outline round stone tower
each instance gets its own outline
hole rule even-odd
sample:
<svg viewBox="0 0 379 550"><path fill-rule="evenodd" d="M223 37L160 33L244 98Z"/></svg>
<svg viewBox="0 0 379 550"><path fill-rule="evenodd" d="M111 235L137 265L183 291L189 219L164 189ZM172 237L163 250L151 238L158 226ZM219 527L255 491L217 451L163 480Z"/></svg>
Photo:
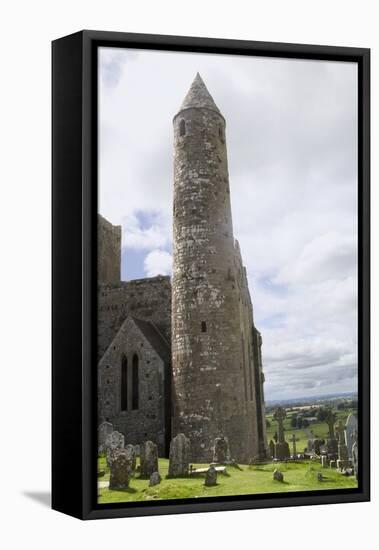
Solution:
<svg viewBox="0 0 379 550"><path fill-rule="evenodd" d="M238 264L232 224L224 118L213 100L199 74L197 74L181 107L174 119L174 192L172 309L173 435L184 433L191 441L191 461L196 462L208 462L212 460L212 450L216 436L228 437L232 458L244 463L257 454L257 418L247 396L244 346L241 327L241 290L238 283Z"/></svg>

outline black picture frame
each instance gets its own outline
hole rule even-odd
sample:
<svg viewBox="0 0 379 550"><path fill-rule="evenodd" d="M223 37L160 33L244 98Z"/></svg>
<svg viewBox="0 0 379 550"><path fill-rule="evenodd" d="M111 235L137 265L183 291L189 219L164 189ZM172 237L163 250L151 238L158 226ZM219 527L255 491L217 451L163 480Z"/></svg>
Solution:
<svg viewBox="0 0 379 550"><path fill-rule="evenodd" d="M52 509L83 519L89 519L228 510L368 501L370 497L370 49L359 48L294 44L94 31L87 30L53 41L52 46L52 204L53 221L52 280ZM358 170L359 183L358 204L358 282L359 432L359 488L350 489L214 498L101 505L97 504L96 367L96 287L97 177L97 50L99 46L106 46L177 51L322 60L353 61L358 64L358 131L359 139Z"/></svg>

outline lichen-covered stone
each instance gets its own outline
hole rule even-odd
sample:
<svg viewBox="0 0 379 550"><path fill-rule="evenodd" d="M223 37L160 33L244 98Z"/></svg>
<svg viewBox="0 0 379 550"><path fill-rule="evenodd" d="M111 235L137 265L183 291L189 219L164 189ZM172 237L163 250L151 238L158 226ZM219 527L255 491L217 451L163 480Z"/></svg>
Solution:
<svg viewBox="0 0 379 550"><path fill-rule="evenodd" d="M108 435L110 435L114 430L114 428L112 424L108 422L103 422L99 425L98 430L98 453L102 453L106 450L105 445L106 440Z"/></svg>
<svg viewBox="0 0 379 550"><path fill-rule="evenodd" d="M204 485L207 486L213 486L217 485L217 472L215 467L214 466L210 466L206 473L205 478Z"/></svg>
<svg viewBox="0 0 379 550"><path fill-rule="evenodd" d="M147 441L140 445L140 476L146 478L150 478L151 474L158 471L158 454L157 445L151 441Z"/></svg>
<svg viewBox="0 0 379 550"><path fill-rule="evenodd" d="M277 469L275 469L273 473L273 480L280 482L282 482L284 481L284 477L282 473Z"/></svg>
<svg viewBox="0 0 379 550"><path fill-rule="evenodd" d="M155 486L161 483L161 477L159 473L159 472L155 471L157 472L153 472L150 477L149 486Z"/></svg>
<svg viewBox="0 0 379 550"><path fill-rule="evenodd" d="M169 466L168 475L171 477L178 477L187 476L188 474L190 458L190 440L183 434L179 434L173 438L170 444L169 462Z"/></svg>
<svg viewBox="0 0 379 550"><path fill-rule="evenodd" d="M282 441L284 442L277 442L275 445L275 458L278 460L285 460L289 458L290 456L290 450L289 445L287 441Z"/></svg>
<svg viewBox="0 0 379 550"><path fill-rule="evenodd" d="M261 337L254 325L253 314L246 273L238 243L234 238L233 232L225 132L225 120L198 74L180 110L174 118L174 181L172 313L173 425L173 434L183 433L191 440L191 462L212 462L214 441L222 432L228 439L232 456L239 462L247 464L252 455L266 457L267 452L261 353Z"/></svg>
<svg viewBox="0 0 379 550"><path fill-rule="evenodd" d="M105 441L104 448L108 451L112 451L116 449L120 449L124 448L125 440L124 435L121 433L117 431L113 431L112 433L108 434Z"/></svg>
<svg viewBox="0 0 379 550"><path fill-rule="evenodd" d="M112 459L110 467L110 476L109 489L114 490L126 489L129 485L130 473L130 467L128 459L125 452L122 450L115 450Z"/></svg>
<svg viewBox="0 0 379 550"><path fill-rule="evenodd" d="M213 462L219 464L226 464L230 463L231 459L229 444L227 437L220 437L215 439L214 446Z"/></svg>

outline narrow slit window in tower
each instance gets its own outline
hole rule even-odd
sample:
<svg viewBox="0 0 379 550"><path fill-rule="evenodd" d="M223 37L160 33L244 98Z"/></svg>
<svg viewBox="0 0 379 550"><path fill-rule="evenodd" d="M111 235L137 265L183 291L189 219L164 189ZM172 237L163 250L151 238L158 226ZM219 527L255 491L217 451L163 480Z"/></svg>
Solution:
<svg viewBox="0 0 379 550"><path fill-rule="evenodd" d="M139 362L137 354L134 354L132 364L132 408L133 410L138 409L139 401Z"/></svg>
<svg viewBox="0 0 379 550"><path fill-rule="evenodd" d="M184 136L186 133L186 127L185 120L182 119L180 122L179 129L180 136Z"/></svg>
<svg viewBox="0 0 379 550"><path fill-rule="evenodd" d="M127 359L124 355L122 358L121 369L121 411L125 411L127 410L128 400L128 395L127 374L128 368Z"/></svg>
<svg viewBox="0 0 379 550"><path fill-rule="evenodd" d="M205 321L202 321L201 324L201 330L203 333L207 332L207 326Z"/></svg>
<svg viewBox="0 0 379 550"><path fill-rule="evenodd" d="M221 123L218 128L219 138L222 143L224 143L224 134L223 129Z"/></svg>

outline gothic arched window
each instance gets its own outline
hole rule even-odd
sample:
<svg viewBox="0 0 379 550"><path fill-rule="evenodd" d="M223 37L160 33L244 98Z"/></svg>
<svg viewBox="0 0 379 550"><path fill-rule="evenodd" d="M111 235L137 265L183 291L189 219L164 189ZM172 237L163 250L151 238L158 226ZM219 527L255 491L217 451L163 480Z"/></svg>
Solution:
<svg viewBox="0 0 379 550"><path fill-rule="evenodd" d="M186 133L186 126L185 121L183 118L180 122L179 127L179 132L180 136L184 136Z"/></svg>
<svg viewBox="0 0 379 550"><path fill-rule="evenodd" d="M132 361L132 408L133 410L138 409L139 403L139 360L137 354L134 354Z"/></svg>
<svg viewBox="0 0 379 550"><path fill-rule="evenodd" d="M121 411L126 411L128 407L128 363L127 359L125 355L122 356L121 369Z"/></svg>

